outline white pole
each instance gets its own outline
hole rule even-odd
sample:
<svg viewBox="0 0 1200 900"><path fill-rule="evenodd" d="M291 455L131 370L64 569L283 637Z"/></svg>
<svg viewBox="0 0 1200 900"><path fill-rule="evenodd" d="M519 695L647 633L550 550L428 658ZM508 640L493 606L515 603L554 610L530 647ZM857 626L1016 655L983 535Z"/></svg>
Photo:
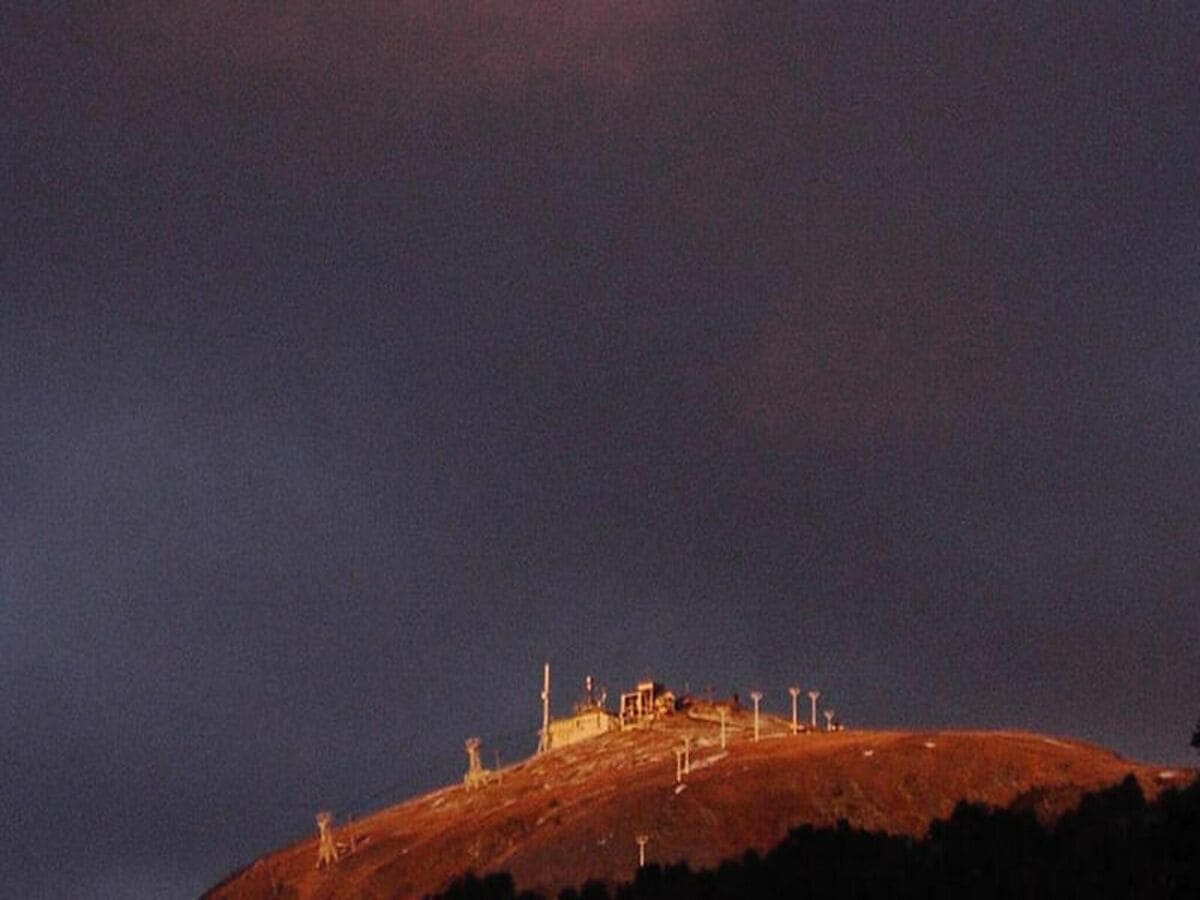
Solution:
<svg viewBox="0 0 1200 900"><path fill-rule="evenodd" d="M542 704L542 723L541 736L539 744L539 753L549 750L549 712L550 690L550 665L547 661L544 665L543 689L541 694Z"/></svg>
<svg viewBox="0 0 1200 900"><path fill-rule="evenodd" d="M751 697L754 703L754 741L758 743L760 734L759 709L759 705L763 695L760 691L751 691Z"/></svg>
<svg viewBox="0 0 1200 900"><path fill-rule="evenodd" d="M798 724L797 701L800 690L798 687L793 686L788 689L792 699L792 731L793 735L798 734Z"/></svg>
<svg viewBox="0 0 1200 900"><path fill-rule="evenodd" d="M720 736L722 749L726 748L726 707L721 707L719 711L720 715L721 729Z"/></svg>
<svg viewBox="0 0 1200 900"><path fill-rule="evenodd" d="M817 727L817 701L820 696L820 692L816 690L808 691L808 696L811 701L811 728L815 731Z"/></svg>

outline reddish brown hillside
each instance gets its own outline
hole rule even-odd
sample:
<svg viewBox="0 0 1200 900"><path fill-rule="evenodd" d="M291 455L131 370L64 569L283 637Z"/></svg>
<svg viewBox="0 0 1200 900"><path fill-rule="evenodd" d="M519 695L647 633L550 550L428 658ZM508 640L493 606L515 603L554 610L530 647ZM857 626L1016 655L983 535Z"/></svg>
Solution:
<svg viewBox="0 0 1200 900"><path fill-rule="evenodd" d="M329 871L316 871L317 846L315 838L270 855L215 888L213 898L257 898L274 896L315 898L420 896L441 889L463 871L512 871L520 888L532 888L553 897L560 888L595 877L613 882L631 879L637 863L636 834L648 835L647 860L711 865L751 848L766 850L798 824L830 825L843 818L857 827L918 835L962 799L1002 806L1024 801L1051 818L1087 791L1112 784L1133 772L1150 796L1163 786L1195 777L1193 772L1172 772L1127 761L1107 750L1075 742L1022 733L956 732L903 733L860 731L791 735L786 722L767 718L759 743L750 739L750 715L741 712L731 722L728 748L721 750L716 720L699 709L655 723L653 729L613 733L508 766L489 786L469 792L461 786L447 787L354 822L356 848ZM675 785L675 751L686 735L692 736L692 771L680 786ZM350 843L350 829L342 825L337 842Z"/></svg>

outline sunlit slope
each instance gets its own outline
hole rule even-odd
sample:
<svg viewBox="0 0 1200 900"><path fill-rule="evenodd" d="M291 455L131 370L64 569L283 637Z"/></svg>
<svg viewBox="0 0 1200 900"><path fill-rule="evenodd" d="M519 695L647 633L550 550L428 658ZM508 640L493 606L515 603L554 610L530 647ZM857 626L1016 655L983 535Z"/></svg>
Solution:
<svg viewBox="0 0 1200 900"><path fill-rule="evenodd" d="M767 850L798 824L832 825L842 819L857 827L920 835L933 819L948 816L959 799L1001 806L1026 804L1048 819L1073 805L1081 793L1109 785L1133 772L1149 795L1194 775L1130 762L1102 748L1066 740L1016 732L844 732L791 735L787 722L764 717L761 741L753 742L750 714L740 712L731 721L726 749L720 747L720 725L702 709L655 723L652 729L610 734L509 766L482 790L448 787L376 813L354 823L356 849L329 871L316 871L316 837L268 856L214 888L210 896L224 898L293 897L418 897L442 888L465 870L512 872L519 886L554 896L560 888L594 878L616 882L632 878L638 859L637 835L646 835L646 860L708 866L749 849ZM691 771L676 785L676 752L687 735L691 738ZM339 844L350 844L351 832L343 825L336 834Z"/></svg>

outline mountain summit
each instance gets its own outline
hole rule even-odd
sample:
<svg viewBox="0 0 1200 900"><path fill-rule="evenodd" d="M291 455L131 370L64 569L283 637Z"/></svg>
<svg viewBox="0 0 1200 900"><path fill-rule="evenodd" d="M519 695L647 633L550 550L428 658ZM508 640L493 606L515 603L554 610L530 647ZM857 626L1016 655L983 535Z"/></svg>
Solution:
<svg viewBox="0 0 1200 900"><path fill-rule="evenodd" d="M556 747L498 771L483 770L475 756L464 783L435 791L329 830L338 859L320 870L318 835L268 855L226 879L205 896L227 900L268 897L418 897L443 889L464 872L510 871L519 887L550 895L593 878L612 883L630 880L641 861L713 866L748 849L766 851L797 825L831 826L843 820L855 827L920 837L934 820L949 816L959 801L1030 808L1048 822L1075 805L1083 793L1113 785L1132 773L1148 796L1194 779L1194 773L1132 763L1105 749L1070 740L1019 732L807 730L794 733L791 720L762 715L755 739L755 714L736 705L697 702L683 709Z"/></svg>

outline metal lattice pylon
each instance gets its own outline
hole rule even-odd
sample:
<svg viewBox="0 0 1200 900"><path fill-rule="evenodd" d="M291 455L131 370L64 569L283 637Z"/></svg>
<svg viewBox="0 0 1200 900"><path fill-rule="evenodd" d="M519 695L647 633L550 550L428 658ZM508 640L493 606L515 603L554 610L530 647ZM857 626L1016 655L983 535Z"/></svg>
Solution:
<svg viewBox="0 0 1200 900"><path fill-rule="evenodd" d="M316 814L316 821L319 833L318 840L318 854L316 868L330 867L338 861L338 852L333 837L331 827L333 816L329 811L323 811Z"/></svg>
<svg viewBox="0 0 1200 900"><path fill-rule="evenodd" d="M466 740L465 747L468 758L468 769L464 777L464 785L469 790L480 788L486 784L489 778L489 772L483 767L480 756L481 740L477 737L473 737Z"/></svg>

